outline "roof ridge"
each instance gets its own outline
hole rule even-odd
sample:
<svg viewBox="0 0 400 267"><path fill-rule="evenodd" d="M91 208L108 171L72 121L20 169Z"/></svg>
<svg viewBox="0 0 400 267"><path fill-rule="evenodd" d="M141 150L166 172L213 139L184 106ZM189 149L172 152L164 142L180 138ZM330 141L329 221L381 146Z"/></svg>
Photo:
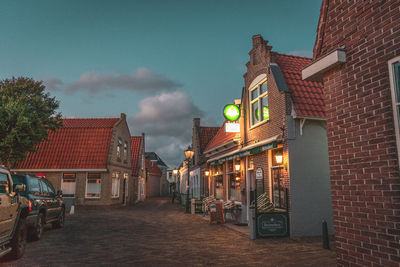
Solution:
<svg viewBox="0 0 400 267"><path fill-rule="evenodd" d="M271 52L275 54L289 57L300 58L311 60L313 59L310 57L299 56L295 55L287 54L276 52Z"/></svg>

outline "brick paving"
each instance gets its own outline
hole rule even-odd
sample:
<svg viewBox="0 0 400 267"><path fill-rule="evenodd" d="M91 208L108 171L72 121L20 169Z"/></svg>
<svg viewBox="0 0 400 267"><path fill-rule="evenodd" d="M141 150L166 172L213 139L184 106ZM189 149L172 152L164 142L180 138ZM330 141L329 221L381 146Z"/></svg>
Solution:
<svg viewBox="0 0 400 267"><path fill-rule="evenodd" d="M16 261L3 261L1 265L26 266L108 266L112 265L141 266L335 266L335 251L321 249L321 240L313 238L297 240L291 240L287 238L250 240L246 237L222 225L211 225L197 215L185 214L182 207L165 199L153 199L133 206L117 208L77 210L76 214L67 217L66 225L63 229L53 230L49 229L45 231L41 241L28 243L24 257Z"/></svg>

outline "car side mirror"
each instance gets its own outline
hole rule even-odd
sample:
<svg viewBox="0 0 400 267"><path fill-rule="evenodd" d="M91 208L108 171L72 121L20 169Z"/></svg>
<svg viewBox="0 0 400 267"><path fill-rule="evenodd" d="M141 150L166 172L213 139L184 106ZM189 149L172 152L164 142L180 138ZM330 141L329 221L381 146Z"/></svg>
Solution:
<svg viewBox="0 0 400 267"><path fill-rule="evenodd" d="M58 190L56 196L60 196L61 198L62 194L62 190Z"/></svg>
<svg viewBox="0 0 400 267"><path fill-rule="evenodd" d="M22 192L26 190L26 185L24 184L16 184L12 187L15 187L12 189L14 189L13 191L17 193L20 192Z"/></svg>

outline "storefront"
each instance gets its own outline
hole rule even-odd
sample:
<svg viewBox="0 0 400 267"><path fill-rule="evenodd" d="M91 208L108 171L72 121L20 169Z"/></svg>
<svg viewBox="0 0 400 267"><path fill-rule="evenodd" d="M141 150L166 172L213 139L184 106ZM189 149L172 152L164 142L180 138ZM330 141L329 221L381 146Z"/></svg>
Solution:
<svg viewBox="0 0 400 267"><path fill-rule="evenodd" d="M249 222L249 207L256 205L257 199L263 202L263 209L286 212L288 233L292 236L309 236L321 234L321 224L323 220L327 221L331 232L333 231L330 192L329 165L327 149L326 126L322 95L322 83L307 83L301 80L301 66L310 63L309 59L288 55L284 55L273 52L259 34L253 38L253 48L250 52L250 61L246 64L245 85L242 92L242 99L233 103L241 112L231 112L237 115L232 121L240 126L240 133L231 133L226 130L226 121L218 133L210 142L205 151L210 174L210 194L222 201L234 201L241 205L242 222ZM230 117L224 116L229 121Z"/></svg>

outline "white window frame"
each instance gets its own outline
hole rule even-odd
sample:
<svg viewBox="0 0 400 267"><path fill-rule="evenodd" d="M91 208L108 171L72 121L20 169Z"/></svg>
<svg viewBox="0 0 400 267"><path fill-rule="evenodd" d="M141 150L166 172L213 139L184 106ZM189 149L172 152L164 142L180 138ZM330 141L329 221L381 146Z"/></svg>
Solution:
<svg viewBox="0 0 400 267"><path fill-rule="evenodd" d="M394 117L394 121L396 137L397 149L399 166L400 164L400 120L398 112L399 112L398 109L400 109L400 102L397 102L396 87L397 86L395 82L396 76L394 75L396 75L394 71L394 64L396 63L400 63L400 56L398 56L388 61L389 75L390 85L392 100L393 113ZM400 74L398 78L396 79L400 79ZM400 92L400 87L399 90Z"/></svg>
<svg viewBox="0 0 400 267"><path fill-rule="evenodd" d="M63 192L63 197L66 198L75 198L76 196L76 189L77 179L77 175L76 173L64 172L66 173L62 173L61 182L61 189ZM74 192L73 196L65 196L65 194L63 189L64 179L64 175L66 174L73 174L76 176L74 177L75 181L74 184L75 182Z"/></svg>
<svg viewBox="0 0 400 267"><path fill-rule="evenodd" d="M102 189L101 184L101 175L102 174L98 173L100 182L100 192L98 197L89 196L87 195L87 191L88 183L89 179L95 179L93 178L89 178L89 173L86 174L86 179L85 194L85 198L88 199L100 199L101 197L101 193Z"/></svg>
<svg viewBox="0 0 400 267"><path fill-rule="evenodd" d="M262 100L264 97L268 97L269 87L268 89L268 84L267 85L267 89L265 93L260 94L260 91L258 92L258 96L254 99L252 101L252 92L256 90L259 90L261 85L268 82L266 77L264 78L254 86L249 88L249 111L248 113L250 117L250 129L254 128L269 121L269 119L261 120L258 122L254 123L253 120L253 112L252 105L257 102L258 102L258 107L260 120L263 117ZM269 98L268 101L269 103Z"/></svg>
<svg viewBox="0 0 400 267"><path fill-rule="evenodd" d="M114 198L119 198L120 188L120 172L113 172L112 175L112 180L111 187L112 185L111 192L111 197ZM114 183L114 181L118 182L117 183L117 192L116 192L117 194L116 195L114 191L113 193Z"/></svg>

